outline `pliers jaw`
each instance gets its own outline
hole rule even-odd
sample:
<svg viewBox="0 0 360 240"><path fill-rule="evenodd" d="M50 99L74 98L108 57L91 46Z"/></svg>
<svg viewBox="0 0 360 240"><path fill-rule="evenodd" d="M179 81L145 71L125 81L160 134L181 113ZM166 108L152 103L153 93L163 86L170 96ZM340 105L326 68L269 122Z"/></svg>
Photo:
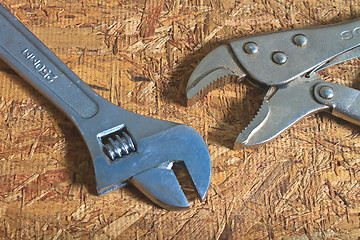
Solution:
<svg viewBox="0 0 360 240"><path fill-rule="evenodd" d="M309 78L300 77L285 86L279 87L271 87L268 91L259 110L253 120L249 124L238 136L233 147L236 149L247 147L256 147L274 139L291 126L303 118L314 113L330 109L330 107L320 103L313 98L314 87L318 84L323 82L316 73Z"/></svg>
<svg viewBox="0 0 360 240"><path fill-rule="evenodd" d="M231 49L229 45L221 45L208 54L198 65L191 75L187 85L186 90L188 101L188 105L192 104L212 90L225 84L229 78L226 76L234 75L240 78L247 76L239 64Z"/></svg>

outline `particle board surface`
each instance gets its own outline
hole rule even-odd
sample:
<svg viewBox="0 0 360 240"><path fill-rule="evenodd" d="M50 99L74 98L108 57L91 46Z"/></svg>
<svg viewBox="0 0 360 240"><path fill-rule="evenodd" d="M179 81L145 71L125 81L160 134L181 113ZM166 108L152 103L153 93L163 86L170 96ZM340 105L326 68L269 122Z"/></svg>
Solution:
<svg viewBox="0 0 360 240"><path fill-rule="evenodd" d="M101 196L96 195L93 169L87 149L73 124L47 100L32 88L4 63L0 62L0 236L5 239L90 239L357 239L360 235L360 149L359 128L323 112L307 117L269 143L255 149L233 150L232 145L238 134L250 121L260 106L264 91L253 87L244 80L232 79L231 83L216 89L192 106L186 106L185 89L189 76L200 60L214 48L232 39L270 32L342 22L360 17L360 2L356 0L315 1L279 0L212 1L200 0L167 1L163 0L106 1L2 0L2 4L8 9L96 92L116 105L143 115L190 125L203 136L208 146L212 161L212 174L211 185L205 201L201 203L189 189L190 209L183 211L172 211L161 209L149 201L133 187L126 187ZM321 72L321 76L328 81L359 88L360 60L352 60Z"/></svg>

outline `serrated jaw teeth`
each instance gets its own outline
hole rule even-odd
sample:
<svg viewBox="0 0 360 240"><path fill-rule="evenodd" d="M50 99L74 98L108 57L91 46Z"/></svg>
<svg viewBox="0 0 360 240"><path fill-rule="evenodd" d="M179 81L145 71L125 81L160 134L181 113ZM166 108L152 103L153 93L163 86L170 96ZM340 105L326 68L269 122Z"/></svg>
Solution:
<svg viewBox="0 0 360 240"><path fill-rule="evenodd" d="M194 102L201 97L205 96L209 92L215 88L227 82L222 80L229 75L235 75L239 77L243 77L246 75L241 69L238 64L235 56L234 56L230 47L226 45L221 45L208 54L198 65L195 69L190 77L186 90L187 94L188 102L190 104Z"/></svg>
<svg viewBox="0 0 360 240"><path fill-rule="evenodd" d="M221 87L231 82L231 77L230 73L226 73L228 74L225 74L221 77L215 79L217 80L209 82L210 83L203 88L199 89L192 89L187 92L188 101L188 105L190 106L194 104L199 100L206 96L207 94L213 90ZM210 79L214 79L211 77L210 75Z"/></svg>
<svg viewBox="0 0 360 240"><path fill-rule="evenodd" d="M257 139L256 137L256 133L261 130L262 127L266 122L270 113L270 109L269 102L265 99L260 107L260 108L255 116L245 129L239 134L236 140L234 145L234 149L240 149L244 148L255 147L258 145L263 143L263 139Z"/></svg>

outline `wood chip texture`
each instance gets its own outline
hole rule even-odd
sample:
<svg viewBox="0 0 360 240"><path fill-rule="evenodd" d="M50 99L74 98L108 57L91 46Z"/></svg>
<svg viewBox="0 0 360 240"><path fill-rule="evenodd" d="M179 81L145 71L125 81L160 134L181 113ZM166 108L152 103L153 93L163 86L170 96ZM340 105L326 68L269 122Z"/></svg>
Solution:
<svg viewBox="0 0 360 240"><path fill-rule="evenodd" d="M183 211L168 211L155 206L133 187L126 187L101 196L95 194L94 174L88 151L75 127L65 116L5 64L0 63L0 238L5 239L245 239L357 239L360 235L360 140L358 127L325 113L309 116L286 131L275 140L256 149L233 150L233 144L239 132L244 129L259 108L264 91L234 78L224 86L216 89L193 105L186 107L185 88L189 77L199 61L214 48L235 38L277 31L330 24L360 18L360 2L356 0L172 0L168 1L142 0L88 0L1 0L2 4L24 24L96 92L116 105L143 115L190 125L203 136L208 146L212 161L212 176L210 189L204 202L190 196L190 209ZM360 61L355 59L322 71L321 76L328 81L356 88L360 86Z"/></svg>

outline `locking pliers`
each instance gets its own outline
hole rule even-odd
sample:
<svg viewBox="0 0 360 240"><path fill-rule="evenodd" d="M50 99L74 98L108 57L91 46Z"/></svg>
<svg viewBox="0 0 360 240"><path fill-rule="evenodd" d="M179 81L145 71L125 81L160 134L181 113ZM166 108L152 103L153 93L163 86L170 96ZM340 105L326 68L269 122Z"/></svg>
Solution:
<svg viewBox="0 0 360 240"><path fill-rule="evenodd" d="M247 76L249 81L265 89L266 93L261 106L255 117L243 131L238 135L234 147L250 147L265 143L273 139L302 118L316 112L329 111L334 115L360 126L360 102L359 91L352 88L333 83L326 82L320 78L317 72L331 66L360 56L360 19L340 24L307 29L299 29L261 35L231 41L228 45L221 45L208 54L197 66L190 77L186 90L189 102L193 102L210 91L229 75L235 75L241 78Z"/></svg>

